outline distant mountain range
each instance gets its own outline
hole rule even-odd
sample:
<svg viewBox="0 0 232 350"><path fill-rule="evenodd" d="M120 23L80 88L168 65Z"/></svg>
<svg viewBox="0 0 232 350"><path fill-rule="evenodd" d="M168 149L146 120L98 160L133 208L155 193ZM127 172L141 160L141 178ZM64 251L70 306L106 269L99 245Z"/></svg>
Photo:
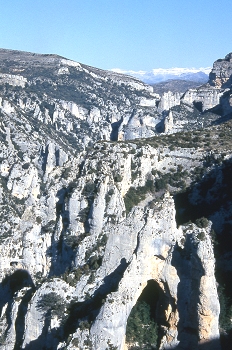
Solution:
<svg viewBox="0 0 232 350"><path fill-rule="evenodd" d="M153 69L150 71L138 71L128 70L128 71L116 68L112 69L112 71L133 76L150 85L169 80L173 79L176 80L184 80L202 83L206 83L208 80L208 76L211 70L211 67L204 68L174 68L162 69L164 68Z"/></svg>

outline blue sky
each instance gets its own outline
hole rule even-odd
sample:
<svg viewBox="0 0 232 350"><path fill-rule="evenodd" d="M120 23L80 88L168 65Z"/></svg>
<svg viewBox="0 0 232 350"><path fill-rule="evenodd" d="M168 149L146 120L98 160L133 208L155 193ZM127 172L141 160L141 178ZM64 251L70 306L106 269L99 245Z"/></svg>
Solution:
<svg viewBox="0 0 232 350"><path fill-rule="evenodd" d="M222 58L228 53L232 51L232 42L230 38L232 27L232 0L198 0L192 1L186 0L45 0L34 1L30 0L0 0L0 47L40 53L55 53L82 63L105 69L118 68L126 70L150 70L154 68L187 67L202 67L211 66L216 59Z"/></svg>

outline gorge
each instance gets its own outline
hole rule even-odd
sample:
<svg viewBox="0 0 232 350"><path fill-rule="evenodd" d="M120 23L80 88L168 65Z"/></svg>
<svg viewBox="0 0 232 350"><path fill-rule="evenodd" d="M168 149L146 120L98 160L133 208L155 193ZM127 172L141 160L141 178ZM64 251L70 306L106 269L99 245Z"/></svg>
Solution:
<svg viewBox="0 0 232 350"><path fill-rule="evenodd" d="M153 88L132 77L87 66L56 55L45 55L0 49L0 193L1 215L0 246L0 350L59 349L129 350L138 349L227 349L232 343L232 244L232 193L231 189L232 161L231 155L232 107L232 53L214 63L208 83L181 93L164 92L162 96L153 92ZM148 339L129 320L134 311L140 329L147 329Z"/></svg>

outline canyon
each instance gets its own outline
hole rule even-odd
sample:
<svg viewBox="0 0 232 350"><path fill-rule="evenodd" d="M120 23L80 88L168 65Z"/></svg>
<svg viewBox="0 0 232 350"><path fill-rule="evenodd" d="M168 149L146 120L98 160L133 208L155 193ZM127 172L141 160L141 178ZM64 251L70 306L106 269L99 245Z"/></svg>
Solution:
<svg viewBox="0 0 232 350"><path fill-rule="evenodd" d="M224 349L231 343L232 317L231 283L232 267L231 224L232 220L231 163L232 97L232 53L215 62L207 83L182 93L169 91L160 95L154 92L152 87L132 77L91 67L56 55L42 55L18 51L0 49L0 193L1 215L0 244L0 350L39 349L119 349ZM157 343L142 342L135 336L128 337L129 319L133 309L141 300L151 307L151 319L156 323Z"/></svg>

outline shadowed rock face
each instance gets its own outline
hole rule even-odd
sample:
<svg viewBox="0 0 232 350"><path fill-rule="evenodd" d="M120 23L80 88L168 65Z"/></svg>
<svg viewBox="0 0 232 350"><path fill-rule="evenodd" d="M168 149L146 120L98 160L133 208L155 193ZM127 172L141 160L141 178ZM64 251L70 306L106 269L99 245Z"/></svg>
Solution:
<svg viewBox="0 0 232 350"><path fill-rule="evenodd" d="M127 344L125 338L127 321L133 307L150 290L154 289L154 299L149 296L153 317L159 328L158 345L159 349L212 349L219 349L219 301L215 276L215 249L218 275L225 276L226 261L230 263L230 247L221 247L222 237L229 237L226 230L231 220L231 193L229 184L231 171L231 122L223 123L221 117L209 111L200 112L196 101L205 106L212 91L216 102L229 108L229 98L221 88L221 98L217 88L209 87L186 93L183 97L169 93L160 98L154 95L149 87L135 79L96 69L53 55L42 55L4 50L0 50L0 193L1 215L0 242L0 282L1 332L0 349L94 349L104 350L108 348L129 349L134 344ZM213 246L212 228L217 231L220 251ZM222 328L226 339L230 336L227 328ZM230 291L227 281L223 279L226 291Z"/></svg>

